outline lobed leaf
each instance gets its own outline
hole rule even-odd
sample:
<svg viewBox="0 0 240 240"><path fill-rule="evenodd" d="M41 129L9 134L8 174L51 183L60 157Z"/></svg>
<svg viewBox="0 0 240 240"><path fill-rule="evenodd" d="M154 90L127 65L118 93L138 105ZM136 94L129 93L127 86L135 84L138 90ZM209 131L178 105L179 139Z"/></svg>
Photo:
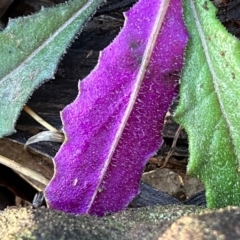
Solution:
<svg viewBox="0 0 240 240"><path fill-rule="evenodd" d="M231 36L216 18L216 9L210 1L202 0L184 0L184 8L185 22L190 35L190 41L186 53L185 65L181 80L180 103L175 114L175 118L187 131L189 138L189 143L190 159L188 167L188 173L193 176L200 178L204 183L206 188L206 194L208 207L223 207L229 205L240 205L240 180L239 173L240 141L240 126L239 122L240 118L239 104L240 92L240 43L235 37Z"/></svg>
<svg viewBox="0 0 240 240"><path fill-rule="evenodd" d="M10 134L14 131L14 126L17 118L24 104L35 89L46 80L53 77L58 61L79 29L93 13L104 0L74 0L48 9L42 9L39 13L26 17L15 19L10 21L6 29L0 33L0 57L1 61L0 70L0 137Z"/></svg>
<svg viewBox="0 0 240 240"><path fill-rule="evenodd" d="M55 157L55 173L54 177L46 189L45 194L49 207L74 214L83 213L95 214L101 216L108 212L115 212L125 208L129 203L139 192L139 182L144 167L147 161L158 149L162 143L161 132L165 114L178 91L178 75L182 67L184 49L188 38L183 22L181 0L140 0L132 9L125 14L126 21L124 27L118 37L101 53L98 64L88 77L79 83L79 94L75 101L65 108L62 113L62 118L66 140Z"/></svg>

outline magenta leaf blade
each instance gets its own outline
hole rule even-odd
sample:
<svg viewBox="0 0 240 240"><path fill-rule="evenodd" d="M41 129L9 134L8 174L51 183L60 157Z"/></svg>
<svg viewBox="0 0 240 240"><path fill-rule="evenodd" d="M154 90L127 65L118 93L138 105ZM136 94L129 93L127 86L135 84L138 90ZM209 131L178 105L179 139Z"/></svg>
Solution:
<svg viewBox="0 0 240 240"><path fill-rule="evenodd" d="M126 19L124 27L118 36L101 54L97 66L79 85L79 94L75 101L69 105L63 110L62 115L66 140L55 157L55 175L45 191L48 207L75 214L83 214L87 213L101 216L109 212L116 212L125 208L129 203L139 192L139 182L145 165L148 159L158 150L162 143L161 131L163 126L164 117L173 99L178 92L178 75L182 67L184 50L188 37L182 18L182 6L180 0L140 0L132 9L125 14Z"/></svg>

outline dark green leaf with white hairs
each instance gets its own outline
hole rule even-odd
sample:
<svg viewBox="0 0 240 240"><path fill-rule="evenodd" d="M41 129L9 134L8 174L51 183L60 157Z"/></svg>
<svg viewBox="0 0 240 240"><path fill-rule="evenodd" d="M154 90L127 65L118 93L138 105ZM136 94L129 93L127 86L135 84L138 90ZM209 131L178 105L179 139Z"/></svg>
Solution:
<svg viewBox="0 0 240 240"><path fill-rule="evenodd" d="M230 34L227 31L216 18L216 9L210 1L202 0L185 0L184 4L185 14L185 21L190 37L190 41L187 49L184 69L181 80L180 103L175 114L175 118L187 131L189 138L189 143L190 159L188 167L188 173L201 179L205 183L208 207L221 207L229 205L240 205L240 178L239 174L240 154L240 52L240 44L238 40Z"/></svg>
<svg viewBox="0 0 240 240"><path fill-rule="evenodd" d="M35 89L46 80L53 77L60 58L64 53L75 35L90 16L94 13L97 8L104 0L74 0L48 9L42 9L39 13L26 17L15 19L10 21L6 29L0 33L0 57L1 61L0 68L0 137L10 134L14 131L14 126L17 118L24 104Z"/></svg>

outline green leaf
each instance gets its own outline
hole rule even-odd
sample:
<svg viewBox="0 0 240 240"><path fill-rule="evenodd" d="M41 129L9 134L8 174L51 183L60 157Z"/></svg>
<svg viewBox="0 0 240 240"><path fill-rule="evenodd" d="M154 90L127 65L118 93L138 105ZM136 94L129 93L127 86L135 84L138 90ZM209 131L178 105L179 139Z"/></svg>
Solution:
<svg viewBox="0 0 240 240"><path fill-rule="evenodd" d="M185 65L181 80L180 103L175 114L175 118L187 131L189 138L189 143L190 159L188 167L188 173L201 179L205 183L208 207L221 207L229 205L240 205L240 179L238 170L239 168L240 146L240 47L240 43L235 37L231 36L216 18L216 9L211 2L204 0L185 0L184 4L185 12L185 20L190 37L190 41L186 53Z"/></svg>
<svg viewBox="0 0 240 240"><path fill-rule="evenodd" d="M79 29L94 12L96 9L104 0L74 0L48 9L42 9L39 13L29 16L10 21L6 29L0 33L0 57L1 61L0 70L0 137L9 134L13 132L16 120L23 106L33 91L42 83L46 80L53 77L60 58L63 54L76 33L78 33Z"/></svg>

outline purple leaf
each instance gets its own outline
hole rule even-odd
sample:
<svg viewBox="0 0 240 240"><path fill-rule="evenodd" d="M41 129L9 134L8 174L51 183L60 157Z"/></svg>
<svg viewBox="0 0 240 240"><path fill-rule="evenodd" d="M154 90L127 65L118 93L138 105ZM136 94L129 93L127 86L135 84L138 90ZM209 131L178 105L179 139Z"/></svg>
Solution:
<svg viewBox="0 0 240 240"><path fill-rule="evenodd" d="M152 0L140 0L126 15L125 25L118 37L101 54L98 64L88 77L79 83L79 94L75 101L64 109L62 113L62 118L67 141L62 146L55 158L55 175L45 192L49 207L71 213L94 214L101 216L108 212L115 212L125 208L129 203L139 192L139 183L143 169L148 159L158 150L162 143L161 132L165 114L178 91L178 74L182 67L184 49L188 38L183 22L181 1L175 0Z"/></svg>

